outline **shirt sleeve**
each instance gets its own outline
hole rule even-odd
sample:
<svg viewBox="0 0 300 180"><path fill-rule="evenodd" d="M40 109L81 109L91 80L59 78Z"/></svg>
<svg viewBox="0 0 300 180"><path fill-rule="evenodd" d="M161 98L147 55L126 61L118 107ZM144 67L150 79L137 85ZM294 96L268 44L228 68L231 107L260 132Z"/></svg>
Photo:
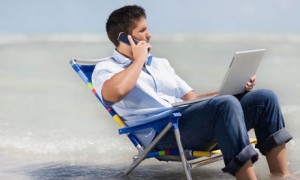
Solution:
<svg viewBox="0 0 300 180"><path fill-rule="evenodd" d="M182 97L189 92L193 90L193 88L192 88L181 78L176 74L175 75L176 83L177 83L179 91L179 95L180 99Z"/></svg>
<svg viewBox="0 0 300 180"><path fill-rule="evenodd" d="M107 106L111 106L115 103L104 100L102 93L102 88L104 83L114 75L122 70L117 70L120 69L114 66L116 65L108 63L101 62L97 64L93 72L92 77L92 83L94 87L94 88L101 99L102 102ZM106 68L106 67L110 67L111 68Z"/></svg>
<svg viewBox="0 0 300 180"><path fill-rule="evenodd" d="M182 78L177 75L174 69L170 64L168 60L166 60L168 66L169 66L171 73L173 73L178 89L178 95L177 93L176 97L181 98L187 93L193 90L193 88L188 85Z"/></svg>

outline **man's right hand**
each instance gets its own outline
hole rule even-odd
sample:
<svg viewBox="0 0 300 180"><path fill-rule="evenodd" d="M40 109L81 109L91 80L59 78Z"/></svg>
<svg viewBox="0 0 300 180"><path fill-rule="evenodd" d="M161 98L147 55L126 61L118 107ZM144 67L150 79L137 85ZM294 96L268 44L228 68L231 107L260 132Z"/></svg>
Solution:
<svg viewBox="0 0 300 180"><path fill-rule="evenodd" d="M152 48L150 44L144 41L141 41L137 43L139 44L135 44L131 36L129 34L128 38L131 45L133 58L133 63L122 71L114 75L103 84L102 91L102 95L105 100L111 102L117 102L124 98L131 90L135 85L137 81L142 70L142 68L145 63L147 59L148 53L148 48Z"/></svg>
<svg viewBox="0 0 300 180"><path fill-rule="evenodd" d="M151 47L151 45L145 41L139 41L138 44L135 44L133 40L131 35L128 35L128 37L132 50L133 59L131 60L138 62L140 62L144 64L146 61L148 54L148 49L152 48Z"/></svg>

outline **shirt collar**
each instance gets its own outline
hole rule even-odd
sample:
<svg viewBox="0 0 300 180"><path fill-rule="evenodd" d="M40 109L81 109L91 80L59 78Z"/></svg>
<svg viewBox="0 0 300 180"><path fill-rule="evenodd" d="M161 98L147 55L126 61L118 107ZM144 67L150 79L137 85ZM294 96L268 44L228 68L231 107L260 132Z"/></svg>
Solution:
<svg viewBox="0 0 300 180"><path fill-rule="evenodd" d="M121 64L126 65L124 66L129 66L132 62L132 60L123 55L116 50L114 50L113 55L114 60Z"/></svg>
<svg viewBox="0 0 300 180"><path fill-rule="evenodd" d="M124 66L129 66L132 62L132 60L123 55L119 52L116 50L114 50L113 55L114 60L121 64L126 65ZM148 66L150 66L152 61L152 56L149 52L147 60L145 64Z"/></svg>
<svg viewBox="0 0 300 180"><path fill-rule="evenodd" d="M148 66L150 66L152 61L152 55L150 54L148 54L148 56L147 60L145 64Z"/></svg>

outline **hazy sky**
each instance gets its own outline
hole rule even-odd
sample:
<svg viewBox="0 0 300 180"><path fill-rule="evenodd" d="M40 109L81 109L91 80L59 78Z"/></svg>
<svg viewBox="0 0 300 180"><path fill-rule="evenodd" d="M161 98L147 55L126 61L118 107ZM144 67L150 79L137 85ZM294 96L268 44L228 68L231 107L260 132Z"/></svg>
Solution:
<svg viewBox="0 0 300 180"><path fill-rule="evenodd" d="M105 23L107 18L111 11L124 5L129 4L137 4L143 6L146 10L148 18L148 25L152 33L180 33L199 32L205 33L209 32L226 33L300 33L300 25L299 21L300 13L300 0L199 0L134 0L127 1L123 0L23 0L0 0L0 34L23 33L27 34L42 33L105 33Z"/></svg>

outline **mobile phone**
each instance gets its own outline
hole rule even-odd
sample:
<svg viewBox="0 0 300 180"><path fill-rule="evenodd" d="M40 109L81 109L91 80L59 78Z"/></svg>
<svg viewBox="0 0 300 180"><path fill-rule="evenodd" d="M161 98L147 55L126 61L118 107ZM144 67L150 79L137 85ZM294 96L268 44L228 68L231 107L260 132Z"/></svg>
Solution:
<svg viewBox="0 0 300 180"><path fill-rule="evenodd" d="M121 32L123 33L120 33L117 39L117 40L122 42L130 46L130 43L128 38L128 34ZM139 43L138 42L138 40L137 40L132 37L135 44Z"/></svg>

